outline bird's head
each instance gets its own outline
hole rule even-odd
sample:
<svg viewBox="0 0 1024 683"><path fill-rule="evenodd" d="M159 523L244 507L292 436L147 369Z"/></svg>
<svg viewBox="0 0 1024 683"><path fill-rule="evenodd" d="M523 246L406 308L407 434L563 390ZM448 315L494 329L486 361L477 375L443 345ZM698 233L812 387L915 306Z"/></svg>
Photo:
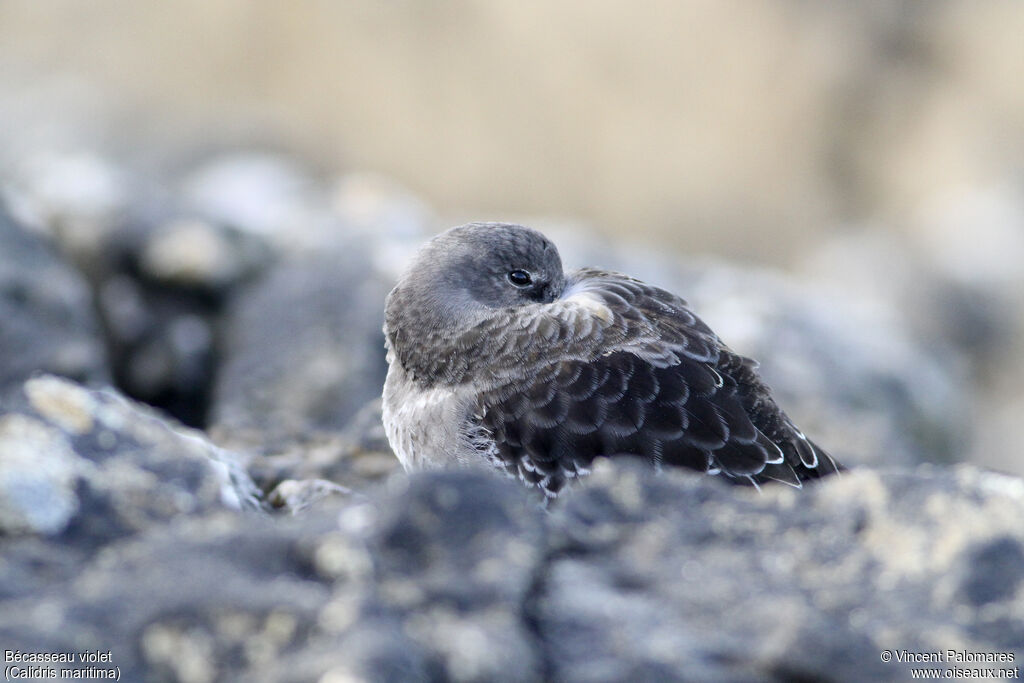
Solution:
<svg viewBox="0 0 1024 683"><path fill-rule="evenodd" d="M498 309L529 305L551 303L559 297L567 285L557 248L539 232L522 226L499 223L472 223L450 229L435 237L420 249L386 300L385 319L389 343L402 355L416 353L410 348L430 336L451 338L472 327Z"/></svg>
<svg viewBox="0 0 1024 683"><path fill-rule="evenodd" d="M400 303L404 309L411 305L422 313L432 312L450 324L457 323L459 318L470 319L484 310L555 301L565 287L565 278L560 257L555 246L539 232L522 226L498 223L473 223L450 229L434 238L420 250L400 279L388 302L388 310Z"/></svg>

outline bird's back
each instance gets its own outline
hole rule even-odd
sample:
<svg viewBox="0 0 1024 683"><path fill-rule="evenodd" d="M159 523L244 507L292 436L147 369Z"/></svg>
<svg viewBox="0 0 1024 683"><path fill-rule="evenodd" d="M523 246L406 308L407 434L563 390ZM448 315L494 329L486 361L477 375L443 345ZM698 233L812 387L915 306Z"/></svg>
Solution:
<svg viewBox="0 0 1024 683"><path fill-rule="evenodd" d="M656 466L678 466L704 472L720 473L742 484L776 480L795 486L838 469L833 460L799 431L775 402L757 374L755 362L731 352L679 298L663 290L614 274L588 270L581 278L597 280L587 291L610 310L616 325L628 331L602 335L601 340L614 340L598 347L590 358L559 352L557 338L547 354L480 394L470 427L490 436L480 443L480 453L513 474L553 495L568 481L586 473L595 457L630 455L643 458Z"/></svg>

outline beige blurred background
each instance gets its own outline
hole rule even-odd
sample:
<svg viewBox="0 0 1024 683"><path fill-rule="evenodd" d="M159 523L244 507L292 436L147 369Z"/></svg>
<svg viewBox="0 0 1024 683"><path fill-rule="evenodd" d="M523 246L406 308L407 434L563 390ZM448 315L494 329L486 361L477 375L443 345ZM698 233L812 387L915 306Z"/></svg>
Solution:
<svg viewBox="0 0 1024 683"><path fill-rule="evenodd" d="M598 229L695 252L716 252L759 262L789 264L799 246L828 232L869 222L897 231L915 230L921 216L962 195L1020 180L1024 147L1024 6L1019 2L694 1L598 2L487 2L182 0L178 2L5 0L0 6L0 137L8 144L35 144L17 124L28 120L49 145L64 135L79 144L90 135L127 153L144 148L168 153L199 140L218 145L262 144L295 152L327 169L372 169L394 176L445 214L481 217L541 214L579 218Z"/></svg>
<svg viewBox="0 0 1024 683"><path fill-rule="evenodd" d="M1005 435L1017 433L1024 406L1024 4L1020 0L880 2L786 0L601 2L588 0L495 2L181 0L171 3L136 0L3 0L0 4L0 178L15 188L11 196L40 196L75 214L148 201L133 194L132 174L145 172L168 185L219 152L270 150L326 181L351 172L374 171L396 180L429 205L441 225L472 219L536 219L538 225L573 225L671 254L707 254L787 270L845 317L841 294L860 298L868 324L851 323L850 345L869 359L890 329L909 330L916 354L893 362L893 374L924 388L913 362L927 356L946 370L958 393L946 408L973 427L969 457L984 464L1024 473L1024 459ZM77 250L93 238L87 229L63 237Z"/></svg>

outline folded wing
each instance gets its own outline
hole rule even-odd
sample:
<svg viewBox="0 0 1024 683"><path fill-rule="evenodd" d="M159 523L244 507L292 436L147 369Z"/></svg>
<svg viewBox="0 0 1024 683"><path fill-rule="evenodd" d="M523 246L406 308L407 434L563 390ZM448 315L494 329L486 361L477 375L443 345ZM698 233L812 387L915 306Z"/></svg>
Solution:
<svg viewBox="0 0 1024 683"><path fill-rule="evenodd" d="M524 332L509 344L534 347L534 353L520 355L478 399L471 426L483 454L510 473L554 496L568 480L585 473L597 456L638 456L658 466L679 466L710 473L719 473L747 484L774 479L797 487L805 480L835 471L838 467L824 451L805 438L775 403L756 373L756 363L730 352L679 297L624 276L595 270L577 271L562 302L521 312L525 318L511 326Z"/></svg>

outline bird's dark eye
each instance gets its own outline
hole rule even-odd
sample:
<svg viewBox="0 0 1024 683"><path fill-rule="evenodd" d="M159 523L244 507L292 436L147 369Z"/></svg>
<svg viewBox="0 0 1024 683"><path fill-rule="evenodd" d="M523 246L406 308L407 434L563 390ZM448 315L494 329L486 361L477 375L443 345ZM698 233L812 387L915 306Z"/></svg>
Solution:
<svg viewBox="0 0 1024 683"><path fill-rule="evenodd" d="M529 272L519 269L509 272L507 276L509 281L514 285L518 287L523 287L532 283L532 278Z"/></svg>

